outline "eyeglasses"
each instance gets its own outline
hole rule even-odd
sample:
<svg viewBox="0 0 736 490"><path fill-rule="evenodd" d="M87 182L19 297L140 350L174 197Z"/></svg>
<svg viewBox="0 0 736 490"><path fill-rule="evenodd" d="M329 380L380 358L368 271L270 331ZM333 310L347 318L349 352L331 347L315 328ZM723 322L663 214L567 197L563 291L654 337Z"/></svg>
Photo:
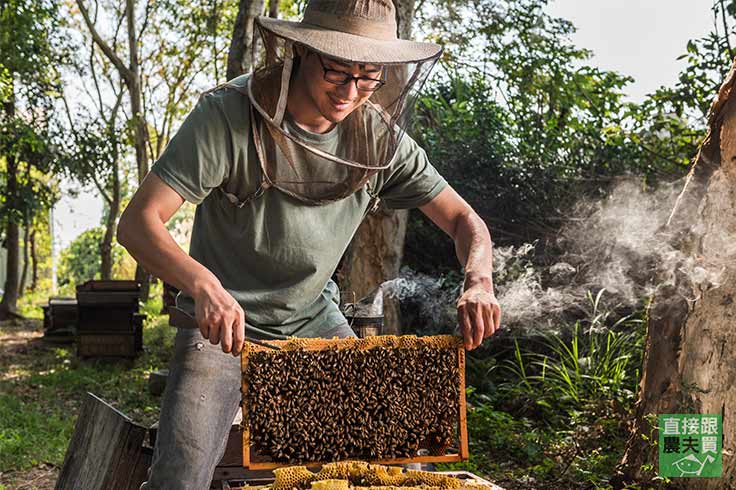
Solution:
<svg viewBox="0 0 736 490"><path fill-rule="evenodd" d="M342 71L330 69L326 67L322 58L318 53L317 55L324 72L324 80L335 85L346 85L355 79L356 88L361 91L370 92L376 91L385 84L385 80L366 77L355 77L348 73Z"/></svg>

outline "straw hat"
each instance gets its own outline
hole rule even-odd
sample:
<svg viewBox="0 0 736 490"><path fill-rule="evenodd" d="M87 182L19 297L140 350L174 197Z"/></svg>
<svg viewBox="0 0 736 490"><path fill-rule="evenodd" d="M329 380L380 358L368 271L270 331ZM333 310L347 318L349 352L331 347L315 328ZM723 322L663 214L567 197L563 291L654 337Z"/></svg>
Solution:
<svg viewBox="0 0 736 490"><path fill-rule="evenodd" d="M262 27L276 35L304 45L327 56L348 61L381 64L420 62L438 56L442 48L436 44L409 41L398 39L395 9L392 0L310 0L305 10L304 17L300 23L264 17L260 17L256 20Z"/></svg>

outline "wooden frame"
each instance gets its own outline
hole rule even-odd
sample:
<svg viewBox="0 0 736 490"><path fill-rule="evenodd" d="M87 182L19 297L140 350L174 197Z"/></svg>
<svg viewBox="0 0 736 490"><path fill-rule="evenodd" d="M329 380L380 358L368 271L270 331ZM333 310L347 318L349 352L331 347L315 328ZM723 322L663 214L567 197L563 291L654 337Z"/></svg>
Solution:
<svg viewBox="0 0 736 490"><path fill-rule="evenodd" d="M457 433L458 433L458 452L454 454L448 454L436 456L425 455L406 458L372 460L368 462L385 464L428 463L455 462L467 460L469 456L466 410L465 381L465 351L462 341L459 337L447 336L425 337L421 338L412 336L399 337L391 336L377 336L361 339L296 339L280 341L268 341L269 344L285 349L303 348L307 350L323 350L336 345L338 349L349 347L361 350L379 346L401 347L405 341L411 342L415 340L425 342L429 339L439 339L456 349L458 363L459 385ZM269 470L290 465L285 463L254 461L251 454L250 437L246 402L248 390L248 380L244 374L247 370L249 353L268 350L267 348L247 342L241 358L242 388L243 402L242 406L243 416L243 443L242 447L243 455L243 467L253 470ZM322 465L328 461L316 461L299 464L312 467Z"/></svg>

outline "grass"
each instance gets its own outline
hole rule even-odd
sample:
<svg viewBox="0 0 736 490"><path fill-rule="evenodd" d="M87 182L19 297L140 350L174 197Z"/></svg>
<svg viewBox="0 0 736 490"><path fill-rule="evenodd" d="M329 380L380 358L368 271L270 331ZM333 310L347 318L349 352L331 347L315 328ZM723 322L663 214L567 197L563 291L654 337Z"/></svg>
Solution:
<svg viewBox="0 0 736 490"><path fill-rule="evenodd" d="M611 489L609 482L622 458L628 435L639 378L645 331L642 311L633 316L617 318L609 311L602 311L600 294L590 297L590 310L586 319L560 328L559 334L541 333L534 340L514 341L511 349L482 357L472 354L468 356L467 379L472 388L468 390L468 426L471 456L468 462L442 466L448 469L465 469L488 477L509 490L525 488L570 488Z"/></svg>
<svg viewBox="0 0 736 490"><path fill-rule="evenodd" d="M42 329L40 319L0 323L0 411L0 475L27 470L45 464L57 467L61 466L85 392L93 392L142 425L148 426L158 419L160 399L148 393L148 376L152 371L166 367L173 344L174 329L167 325L166 317L156 315L160 309L160 296L156 295L143 309L149 316L144 327L144 353L134 360L118 362L81 360L76 357L73 345L56 346L45 344L41 339ZM25 313L33 310L26 306Z"/></svg>

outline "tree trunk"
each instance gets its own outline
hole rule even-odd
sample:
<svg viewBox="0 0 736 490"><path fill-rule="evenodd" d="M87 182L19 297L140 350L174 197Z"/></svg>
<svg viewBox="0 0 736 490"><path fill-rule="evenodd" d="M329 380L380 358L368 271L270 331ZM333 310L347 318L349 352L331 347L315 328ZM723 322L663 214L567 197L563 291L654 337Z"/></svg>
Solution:
<svg viewBox="0 0 736 490"><path fill-rule="evenodd" d="M29 246L30 236L29 229L30 225L29 220L25 220L24 224L23 237L23 265L18 289L19 297L23 295L26 288L27 281L30 261L29 256Z"/></svg>
<svg viewBox="0 0 736 490"><path fill-rule="evenodd" d="M280 1L278 0L269 0L268 16L271 18L278 18L278 14Z"/></svg>
<svg viewBox="0 0 736 490"><path fill-rule="evenodd" d="M104 236L100 246L101 256L101 279L106 280L112 279L113 257L113 241L116 231L117 221L120 213L121 193L118 160L119 162L119 155L117 149L117 144L115 144L111 163L112 169L112 190L108 204L109 206L105 227L106 227ZM112 138L113 125L111 120L110 129Z"/></svg>
<svg viewBox="0 0 736 490"><path fill-rule="evenodd" d="M30 239L30 255L32 263L32 276L30 290L35 293L38 283L38 264L36 246L36 227L34 226L31 232Z"/></svg>
<svg viewBox="0 0 736 490"><path fill-rule="evenodd" d="M138 56L137 36L135 22L135 0L126 0L126 13L128 36L129 74L126 78L126 84L130 94L133 123L135 134L134 142L138 175L138 184L140 185L148 172L147 137L147 127L143 112L140 73L140 64ZM149 298L151 275L138 263L136 269L136 278L141 284L141 300L145 301ZM108 234L111 228L108 227ZM112 238L111 234L110 243Z"/></svg>
<svg viewBox="0 0 736 490"><path fill-rule="evenodd" d="M721 271L717 286L695 286L683 272L674 284L659 290L650 310L645 358L633 434L629 440L617 482L651 482L657 468L658 450L649 440L657 440L656 421L652 427L650 414L684 413L723 414L723 478L678 478L673 480L673 488L705 490L736 487L736 422L736 332L733 328L733 299L736 295L736 270L732 237L736 235L736 112L736 80L733 67L710 113L710 132L703 145L691 175L701 186L689 186L687 195L698 204L694 218L688 258L710 270Z"/></svg>
<svg viewBox="0 0 736 490"><path fill-rule="evenodd" d="M11 221L7 223L5 245L7 252L7 274L4 286L4 292L0 306L0 320L4 320L18 317L17 306L17 300L19 296L19 229L17 223ZM8 183L15 179L10 169L10 161L13 157L8 157Z"/></svg>
<svg viewBox="0 0 736 490"><path fill-rule="evenodd" d="M7 212L11 217L7 221L5 247L7 251L7 275L3 289L4 293L0 305L0 320L21 317L17 312L17 301L19 294L19 235L18 222L12 217L18 209L18 170L15 155L11 153L6 156L6 167L7 173L6 180L7 190L5 207ZM3 108L10 121L15 117L15 105L11 95L10 101L4 103Z"/></svg>
<svg viewBox="0 0 736 490"><path fill-rule="evenodd" d="M105 233L102 241L100 244L100 254L101 258L100 267L100 276L102 280L108 280L112 279L112 240L114 233L114 218L112 215L112 211L110 211L107 216ZM111 218L112 216L113 221L111 224Z"/></svg>
<svg viewBox="0 0 736 490"><path fill-rule="evenodd" d="M238 12L233 30L233 33L228 55L226 80L230 80L236 77L249 72L253 63L253 45L254 23L255 18L263 13L265 5L265 0L240 0Z"/></svg>
<svg viewBox="0 0 736 490"><path fill-rule="evenodd" d="M381 209L378 213L370 214L359 228L349 247L343 260L343 266L340 272L340 290L354 292L357 298L365 296L381 283L397 277L402 262L408 216L408 210L395 210ZM396 10L399 38L411 39L412 23L414 11L414 0L394 0ZM399 305L397 300L384 297L384 334L401 334L401 327Z"/></svg>

